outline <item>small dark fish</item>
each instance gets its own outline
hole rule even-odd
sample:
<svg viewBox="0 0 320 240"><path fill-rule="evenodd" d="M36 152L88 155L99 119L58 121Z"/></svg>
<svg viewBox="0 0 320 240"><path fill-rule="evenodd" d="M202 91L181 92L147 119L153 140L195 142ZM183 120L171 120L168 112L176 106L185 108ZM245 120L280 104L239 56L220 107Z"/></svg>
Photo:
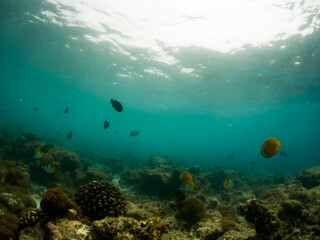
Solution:
<svg viewBox="0 0 320 240"><path fill-rule="evenodd" d="M111 102L114 109L118 112L122 112L123 109L121 103L116 100L111 99Z"/></svg>
<svg viewBox="0 0 320 240"><path fill-rule="evenodd" d="M230 156L229 154L227 158L229 159L232 159L234 155L235 154L230 154Z"/></svg>
<svg viewBox="0 0 320 240"><path fill-rule="evenodd" d="M68 105L64 111L64 113L68 113L69 107L68 109Z"/></svg>
<svg viewBox="0 0 320 240"><path fill-rule="evenodd" d="M280 151L280 155L282 156L286 156L286 152L284 151Z"/></svg>
<svg viewBox="0 0 320 240"><path fill-rule="evenodd" d="M140 132L140 131L135 130L131 132L130 135L132 137L138 136Z"/></svg>
<svg viewBox="0 0 320 240"><path fill-rule="evenodd" d="M34 106L33 111L37 111L39 108L40 107L35 107Z"/></svg>
<svg viewBox="0 0 320 240"><path fill-rule="evenodd" d="M72 137L72 131L70 130L67 134L67 139L71 139Z"/></svg>
<svg viewBox="0 0 320 240"><path fill-rule="evenodd" d="M248 162L252 165L254 165L258 163L255 161L252 161Z"/></svg>
<svg viewBox="0 0 320 240"><path fill-rule="evenodd" d="M108 121L104 121L104 129L108 128L109 126L110 125Z"/></svg>

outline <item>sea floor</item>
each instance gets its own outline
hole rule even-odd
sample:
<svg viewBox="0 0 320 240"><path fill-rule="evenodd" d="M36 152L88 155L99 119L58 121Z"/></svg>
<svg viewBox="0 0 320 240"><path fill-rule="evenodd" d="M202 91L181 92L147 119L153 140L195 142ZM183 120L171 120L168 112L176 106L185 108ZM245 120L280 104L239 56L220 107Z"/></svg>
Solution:
<svg viewBox="0 0 320 240"><path fill-rule="evenodd" d="M199 166L182 167L177 165L169 158L156 155L152 156L142 165L132 165L132 159L91 159L78 152L69 151L52 143L46 143L30 132L25 132L21 136L13 138L4 135L0 137L0 239L122 239L155 239L168 240L197 239L201 240L262 239L320 239L320 165L302 171L295 176L273 177L262 175L249 175L240 171L228 170L217 167L208 172L202 172Z"/></svg>

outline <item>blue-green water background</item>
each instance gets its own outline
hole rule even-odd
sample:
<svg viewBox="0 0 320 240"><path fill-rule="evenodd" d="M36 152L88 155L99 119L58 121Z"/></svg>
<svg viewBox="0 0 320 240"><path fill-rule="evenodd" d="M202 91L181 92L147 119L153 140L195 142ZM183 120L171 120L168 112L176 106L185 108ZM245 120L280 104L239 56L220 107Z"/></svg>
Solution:
<svg viewBox="0 0 320 240"><path fill-rule="evenodd" d="M273 46L256 48L249 45L245 46L247 51L230 54L192 46L182 48L176 53L171 52L182 66L194 68L198 63L205 67L201 72L201 79L196 79L180 72L174 66L154 61L132 61L126 56L115 54L107 43L97 44L83 38L83 34L94 33L89 29L61 26L51 23L39 21L35 24L30 22L31 15L26 13L38 14L43 9L55 9L52 5L37 1L1 1L0 6L0 116L0 129L6 129L14 135L18 135L22 131L29 130L40 136L44 141L52 141L68 149L82 151L94 160L98 156L108 158L114 156L125 158L129 161L140 159L147 159L154 154L170 157L173 161L183 165L197 164L209 170L216 165L229 169L238 169L250 172L261 172L278 174L295 174L303 168L320 164L320 29L305 37L297 35L285 40L273 42ZM268 160L260 156L261 143L271 136L279 138L282 144L281 149L286 152L286 156L276 155ZM170 80L163 76L150 75L142 69L155 67L170 75ZM113 109L110 102L111 97L123 103L124 110L120 114ZM148 54L146 49L134 49L122 46L136 58L141 54ZM140 130L140 135L134 138L128 135L133 130ZM104 119L111 123L109 129L103 130ZM73 130L73 139L67 140L66 135L69 130ZM131 74L130 78L120 78L119 74ZM288 47L280 52L279 48L284 44ZM78 41L72 41L70 36L78 37ZM64 113L65 107L69 105L69 113ZM275 60L276 64L270 64L270 60ZM228 159L229 154L233 154L232 158ZM32 111L36 107L40 108L36 111ZM298 60L300 64L294 64ZM139 74L145 77L139 78Z"/></svg>

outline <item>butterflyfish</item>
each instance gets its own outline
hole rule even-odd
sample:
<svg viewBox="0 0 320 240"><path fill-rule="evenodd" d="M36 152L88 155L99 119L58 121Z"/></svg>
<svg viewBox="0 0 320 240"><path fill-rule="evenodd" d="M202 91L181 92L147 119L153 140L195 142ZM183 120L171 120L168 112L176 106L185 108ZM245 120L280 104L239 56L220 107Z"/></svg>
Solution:
<svg viewBox="0 0 320 240"><path fill-rule="evenodd" d="M281 145L281 144L280 140L273 137L270 137L270 138L264 141L261 148L261 155L267 158L269 158L275 155L278 151Z"/></svg>
<svg viewBox="0 0 320 240"><path fill-rule="evenodd" d="M40 147L38 147L35 151L35 153L33 157L33 158L38 159L42 158L43 154L43 152L42 152Z"/></svg>
<svg viewBox="0 0 320 240"><path fill-rule="evenodd" d="M42 168L45 172L50 173L54 173L55 172L55 168L50 164L42 166Z"/></svg>
<svg viewBox="0 0 320 240"><path fill-rule="evenodd" d="M229 189L233 187L234 185L234 184L231 179L226 179L223 183L224 188L226 189L230 188Z"/></svg>
<svg viewBox="0 0 320 240"><path fill-rule="evenodd" d="M182 181L184 185L185 190L188 191L193 191L194 186L194 182L193 184L191 173L190 175L188 172L183 172L182 175Z"/></svg>
<svg viewBox="0 0 320 240"><path fill-rule="evenodd" d="M123 108L121 104L121 103L116 100L111 99L111 102L114 109L118 112L122 112Z"/></svg>
<svg viewBox="0 0 320 240"><path fill-rule="evenodd" d="M135 136L139 135L140 131L135 130L131 132L130 135L131 137L135 137Z"/></svg>
<svg viewBox="0 0 320 240"><path fill-rule="evenodd" d="M72 137L72 131L70 130L67 134L67 139L71 139Z"/></svg>

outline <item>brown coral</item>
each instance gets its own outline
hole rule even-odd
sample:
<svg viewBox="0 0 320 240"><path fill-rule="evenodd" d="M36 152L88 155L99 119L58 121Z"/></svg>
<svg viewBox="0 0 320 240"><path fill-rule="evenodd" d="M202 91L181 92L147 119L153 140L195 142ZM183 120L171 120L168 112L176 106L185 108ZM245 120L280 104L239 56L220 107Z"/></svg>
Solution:
<svg viewBox="0 0 320 240"><path fill-rule="evenodd" d="M153 240L160 239L165 229L165 224L162 223L159 217L152 217L145 221L138 221L132 218L124 217L112 218L114 217L107 217L101 220L93 222L92 229L93 234L95 239L100 240L104 239L107 240L119 240L123 239L142 240Z"/></svg>
<svg viewBox="0 0 320 240"><path fill-rule="evenodd" d="M63 216L67 214L69 209L77 209L77 208L76 204L71 201L68 197L69 196L60 189L62 188L53 188L48 190L43 198L40 203L41 209L50 217L58 217Z"/></svg>
<svg viewBox="0 0 320 240"><path fill-rule="evenodd" d="M118 216L126 214L126 201L122 195L121 191L115 186L109 182L105 181L93 181L89 183L80 187L75 195L76 203L80 206L84 213L92 219L101 219L106 216Z"/></svg>
<svg viewBox="0 0 320 240"><path fill-rule="evenodd" d="M197 222L205 220L208 216L205 210L203 202L198 198L194 197L190 197L183 200L178 201L177 209L178 211L177 217L183 219L190 224L193 224Z"/></svg>

